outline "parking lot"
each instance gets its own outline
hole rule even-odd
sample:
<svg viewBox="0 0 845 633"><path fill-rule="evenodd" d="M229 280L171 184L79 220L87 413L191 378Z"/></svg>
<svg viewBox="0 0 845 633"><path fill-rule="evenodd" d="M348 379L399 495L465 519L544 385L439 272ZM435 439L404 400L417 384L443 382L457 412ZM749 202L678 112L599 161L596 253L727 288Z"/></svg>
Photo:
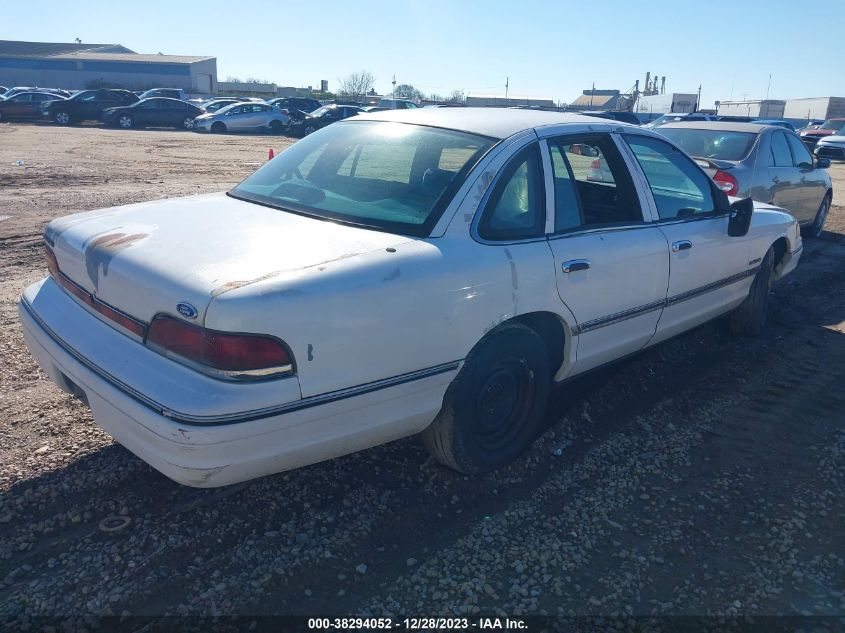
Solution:
<svg viewBox="0 0 845 633"><path fill-rule="evenodd" d="M46 221L73 212L159 198L225 190L294 141L288 138L2 124L0 133L0 339L0 561L0 616L205 614L436 615L483 614L618 615L843 615L845 606L845 270L845 163L833 163L834 202L823 238L807 242L798 270L774 287L769 327L760 339L732 338L721 323L709 324L627 361L571 383L554 393L545 435L514 465L483 477L466 478L436 464L413 438L288 473L221 489L195 490L172 483L97 429L84 405L59 390L39 371L23 344L16 306L21 289L46 274L40 235Z"/></svg>

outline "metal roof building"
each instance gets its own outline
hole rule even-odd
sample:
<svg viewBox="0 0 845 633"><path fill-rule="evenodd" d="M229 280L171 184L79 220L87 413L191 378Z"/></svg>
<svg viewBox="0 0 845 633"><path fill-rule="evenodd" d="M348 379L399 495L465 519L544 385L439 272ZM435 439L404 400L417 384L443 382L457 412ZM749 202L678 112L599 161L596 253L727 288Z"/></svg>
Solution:
<svg viewBox="0 0 845 633"><path fill-rule="evenodd" d="M216 58L207 56L184 56L153 54L139 54L123 46L115 44L53 43L12 41L0 40L0 84L7 86L34 86L72 89L84 89L95 84L107 84L134 90L156 87L172 87L195 93L214 93L217 88Z"/></svg>
<svg viewBox="0 0 845 633"><path fill-rule="evenodd" d="M621 106L629 106L626 98L621 94L619 90L591 90L584 90L581 95L568 105L567 109L572 111L595 110L613 110L620 109Z"/></svg>

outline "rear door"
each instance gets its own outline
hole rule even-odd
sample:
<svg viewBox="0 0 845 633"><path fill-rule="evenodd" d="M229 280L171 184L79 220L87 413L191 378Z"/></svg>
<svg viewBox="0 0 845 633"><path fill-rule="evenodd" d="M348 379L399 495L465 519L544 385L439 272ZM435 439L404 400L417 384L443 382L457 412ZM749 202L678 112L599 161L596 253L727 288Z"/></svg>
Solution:
<svg viewBox="0 0 845 633"><path fill-rule="evenodd" d="M665 301L669 272L669 261L666 240L660 230L645 217L633 179L612 135L608 133L586 133L546 138L544 142L553 193L554 227L548 242L554 256L557 284L560 297L576 318L578 330L575 373L587 370L624 355L638 351L652 338Z"/></svg>
<svg viewBox="0 0 845 633"><path fill-rule="evenodd" d="M804 212L803 208L804 204L802 198L804 194L801 181L801 173L794 165L792 153L785 132L781 130L774 130L770 136L770 148L768 154L768 180L767 184L769 199L764 201L786 209L798 219L803 219Z"/></svg>
<svg viewBox="0 0 845 633"><path fill-rule="evenodd" d="M659 321L653 342L664 340L734 307L747 295L754 269L748 260L749 248L747 238L732 238L727 235L729 208L726 197L700 167L673 145L655 137L626 132L625 139L642 172L651 194L651 201L657 217L655 224L665 236L670 273L665 307Z"/></svg>
<svg viewBox="0 0 845 633"><path fill-rule="evenodd" d="M799 222L812 222L827 191L827 175L825 170L816 168L814 159L806 147L794 133L788 131L784 132L792 152L793 164L799 175L801 195L801 201Z"/></svg>
<svg viewBox="0 0 845 633"><path fill-rule="evenodd" d="M135 111L136 120L138 124L145 125L156 126L161 124L161 100L152 98L147 100L135 107L131 109Z"/></svg>

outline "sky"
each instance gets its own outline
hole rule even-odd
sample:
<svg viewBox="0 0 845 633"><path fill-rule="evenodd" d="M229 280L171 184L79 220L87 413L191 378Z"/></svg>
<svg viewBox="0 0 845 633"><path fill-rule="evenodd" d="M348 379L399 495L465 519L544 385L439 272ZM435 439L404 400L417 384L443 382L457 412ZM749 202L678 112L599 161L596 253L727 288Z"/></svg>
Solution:
<svg viewBox="0 0 845 633"><path fill-rule="evenodd" d="M596 89L630 90L638 78L643 86L646 71L666 77L666 92L702 92L701 107L711 107L715 100L772 99L845 95L845 49L839 28L845 18L845 0L673 0L667 4L618 0L360 0L275 0L204 1L148 0L127 4L97 0L39 0L32 2L3 1L0 39L121 44L137 52L216 56L219 81L229 77L265 79L280 85L319 87L321 79L328 80L330 91L351 72L365 70L374 74L376 92L389 94L394 74L398 84L412 84L426 94L450 95L453 90L504 96L506 80L511 96L546 97L569 103L595 82ZM826 23L834 29L824 37Z"/></svg>

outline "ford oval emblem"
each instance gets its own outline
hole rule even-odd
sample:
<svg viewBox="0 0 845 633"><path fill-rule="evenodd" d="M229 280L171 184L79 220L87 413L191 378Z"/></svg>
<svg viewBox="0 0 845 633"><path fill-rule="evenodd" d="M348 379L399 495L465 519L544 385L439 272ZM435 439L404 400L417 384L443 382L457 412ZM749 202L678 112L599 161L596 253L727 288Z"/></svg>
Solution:
<svg viewBox="0 0 845 633"><path fill-rule="evenodd" d="M198 311L194 306L189 303L185 302L179 302L176 307L177 311L183 316L187 318L194 319L198 316Z"/></svg>

